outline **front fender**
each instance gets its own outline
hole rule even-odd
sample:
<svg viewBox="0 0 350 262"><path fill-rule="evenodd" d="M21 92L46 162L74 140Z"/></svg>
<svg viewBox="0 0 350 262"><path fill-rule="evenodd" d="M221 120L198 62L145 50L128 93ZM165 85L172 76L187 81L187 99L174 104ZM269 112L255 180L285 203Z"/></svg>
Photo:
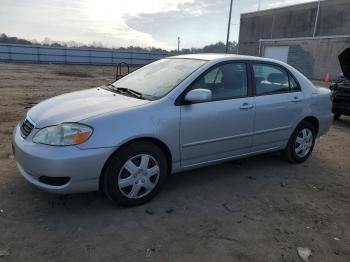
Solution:
<svg viewBox="0 0 350 262"><path fill-rule="evenodd" d="M171 152L173 162L176 162L180 160L179 142L179 135L180 113L179 107L174 106L169 99L164 101L155 101L145 105L122 112L113 113L97 117L84 120L83 123L91 126L94 128L94 132L90 139L78 147L82 149L109 147L118 147L132 140L144 137L150 138L154 138L161 141L168 147Z"/></svg>

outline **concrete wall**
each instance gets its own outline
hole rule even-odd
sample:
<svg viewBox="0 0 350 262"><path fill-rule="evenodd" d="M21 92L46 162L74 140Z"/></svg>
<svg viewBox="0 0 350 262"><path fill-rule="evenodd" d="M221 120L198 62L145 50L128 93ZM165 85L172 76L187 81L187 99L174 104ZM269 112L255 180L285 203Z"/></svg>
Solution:
<svg viewBox="0 0 350 262"><path fill-rule="evenodd" d="M267 10L245 14L241 14L239 42L239 54L258 55L259 39L307 37L313 36L313 33L317 10L317 1L304 4ZM345 35L350 35L350 0L330 0L326 1L321 1L319 18L316 32L316 36Z"/></svg>
<svg viewBox="0 0 350 262"><path fill-rule="evenodd" d="M169 55L168 54L147 52L126 52L109 49L97 49L75 48L52 47L29 45L5 44L0 44L0 62L22 62L33 63L80 64L111 65L123 62L130 64L144 65Z"/></svg>
<svg viewBox="0 0 350 262"><path fill-rule="evenodd" d="M239 54L259 56L259 39L266 39L295 38L312 37L316 18L318 1L313 2L286 7L267 10L244 14L241 15L239 42ZM350 0L328 0L326 1L321 1L319 17L318 23L316 29L316 37L339 35L350 35ZM337 58L343 46L349 47L349 42L345 39L337 39L333 41L324 40L301 45L298 52L302 50L308 50L309 45L314 48L312 54L315 64L310 77L319 79L325 70L322 69L323 65L317 64L316 61L325 61L329 63L332 61L332 68L328 68L331 74L335 75L339 73L339 64ZM300 59L292 61L300 63L308 63ZM291 52L297 52L297 47L293 47ZM305 65L298 66L305 69ZM325 52L332 52L326 55ZM329 60L324 60L325 56ZM337 46L332 47L333 43Z"/></svg>
<svg viewBox="0 0 350 262"><path fill-rule="evenodd" d="M276 41L270 40L261 42L260 52L263 57L266 46L289 46L288 58L287 63L294 67L311 79L321 80L325 78L326 74L329 73L333 79L339 76L342 71L338 59L338 55L346 48L350 47L350 37L345 38L315 39L287 40L282 40Z"/></svg>

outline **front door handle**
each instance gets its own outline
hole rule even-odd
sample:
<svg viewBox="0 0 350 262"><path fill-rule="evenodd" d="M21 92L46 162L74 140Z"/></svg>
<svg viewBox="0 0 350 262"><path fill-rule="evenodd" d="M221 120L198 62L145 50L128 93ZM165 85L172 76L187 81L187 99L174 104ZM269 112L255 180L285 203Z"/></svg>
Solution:
<svg viewBox="0 0 350 262"><path fill-rule="evenodd" d="M243 103L240 107L241 110L248 110L254 108L254 105L247 103Z"/></svg>

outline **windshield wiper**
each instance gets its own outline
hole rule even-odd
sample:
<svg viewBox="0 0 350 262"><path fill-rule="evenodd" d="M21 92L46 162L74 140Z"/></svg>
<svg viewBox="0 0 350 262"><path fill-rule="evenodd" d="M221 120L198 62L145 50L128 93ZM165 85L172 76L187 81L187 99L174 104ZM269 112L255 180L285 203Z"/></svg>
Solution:
<svg viewBox="0 0 350 262"><path fill-rule="evenodd" d="M135 97L139 99L147 100L151 101L159 99L159 97L151 95L145 94L139 92L128 88L120 87L116 87L116 86L112 84L109 84L105 87L111 91L119 93L123 95L125 95Z"/></svg>
<svg viewBox="0 0 350 262"><path fill-rule="evenodd" d="M114 91L121 94L126 95L132 96L141 99L146 99L143 95L143 94L134 90L127 88L121 87L117 87L112 84L108 84L107 87L108 87Z"/></svg>
<svg viewBox="0 0 350 262"><path fill-rule="evenodd" d="M121 91L132 95L141 99L143 99L143 97L142 93L136 91L128 88L118 87L113 88L118 91Z"/></svg>

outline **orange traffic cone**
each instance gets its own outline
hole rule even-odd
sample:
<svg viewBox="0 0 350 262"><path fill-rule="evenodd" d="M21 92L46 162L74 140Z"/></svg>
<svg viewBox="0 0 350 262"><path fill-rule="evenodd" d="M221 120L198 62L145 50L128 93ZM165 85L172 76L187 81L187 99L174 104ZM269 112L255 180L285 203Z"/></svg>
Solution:
<svg viewBox="0 0 350 262"><path fill-rule="evenodd" d="M324 80L326 82L331 82L331 77L329 73L327 73Z"/></svg>

